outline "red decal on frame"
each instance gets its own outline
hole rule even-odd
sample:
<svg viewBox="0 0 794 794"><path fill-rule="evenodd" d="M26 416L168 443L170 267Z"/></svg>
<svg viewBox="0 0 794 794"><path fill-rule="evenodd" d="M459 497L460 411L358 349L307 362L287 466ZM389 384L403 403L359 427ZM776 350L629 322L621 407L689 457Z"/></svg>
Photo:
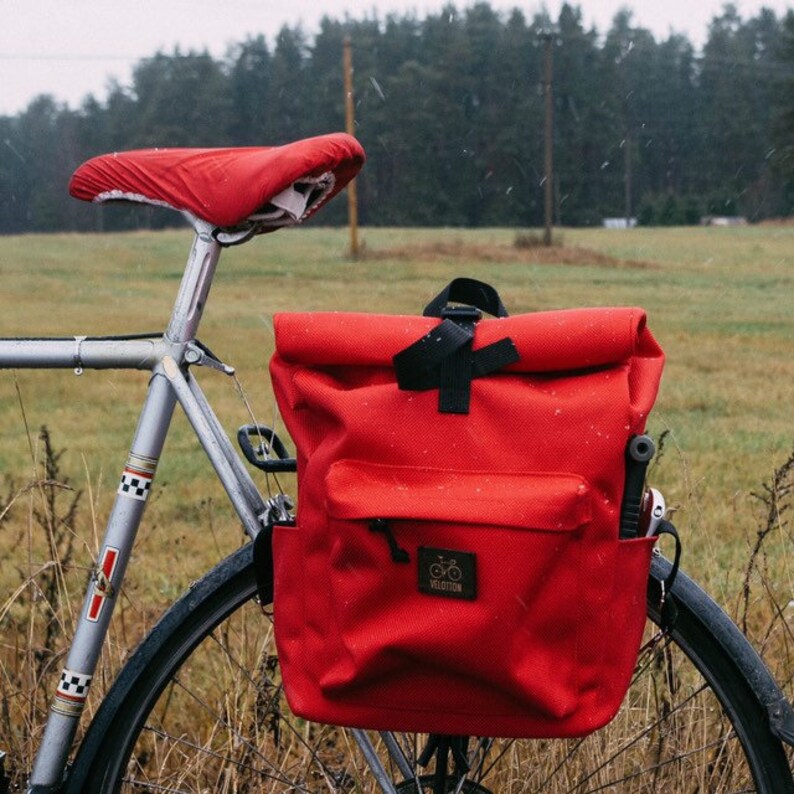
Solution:
<svg viewBox="0 0 794 794"><path fill-rule="evenodd" d="M97 622L107 598L112 596L113 592L111 581L118 560L119 552L117 548L106 546L104 550L101 562L96 572L93 592L86 617L90 622Z"/></svg>

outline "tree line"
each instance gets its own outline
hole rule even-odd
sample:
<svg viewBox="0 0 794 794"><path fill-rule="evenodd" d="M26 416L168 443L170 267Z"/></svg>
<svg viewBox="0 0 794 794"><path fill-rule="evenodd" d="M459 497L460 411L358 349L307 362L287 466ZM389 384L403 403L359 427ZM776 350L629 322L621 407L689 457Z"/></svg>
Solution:
<svg viewBox="0 0 794 794"><path fill-rule="evenodd" d="M205 52L160 52L136 64L130 85L112 84L104 100L88 97L78 109L40 95L18 116L0 118L0 232L113 229L173 222L164 212L97 211L65 196L69 173L86 158L107 151L158 146L270 145L344 128L343 41L349 35L353 46L356 133L370 156L358 183L360 222L373 225L536 226L543 224L544 37L552 36L554 116L554 222L565 225L599 224L604 217L633 215L646 224L697 223L703 215L744 215L753 220L791 214L794 203L794 11L781 18L766 9L745 20L730 3L710 24L702 51L678 33L661 40L634 23L630 11L619 12L606 33L585 27L581 7L565 4L556 20L541 12L528 20L520 10L501 15L483 1L462 10L449 6L437 14L335 19L325 17L313 39L297 27L283 27L271 46L263 36L246 39L218 60ZM320 214L320 222L344 222L344 201Z"/></svg>

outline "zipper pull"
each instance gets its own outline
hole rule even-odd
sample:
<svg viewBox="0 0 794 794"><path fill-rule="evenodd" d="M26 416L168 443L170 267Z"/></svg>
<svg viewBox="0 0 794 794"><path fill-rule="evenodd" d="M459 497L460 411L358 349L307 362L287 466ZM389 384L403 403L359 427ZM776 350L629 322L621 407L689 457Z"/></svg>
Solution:
<svg viewBox="0 0 794 794"><path fill-rule="evenodd" d="M369 528L371 532L379 532L384 534L388 544L392 560L397 563L405 564L410 562L410 557L407 551L403 549L399 546L387 521L383 519L375 519L370 522Z"/></svg>

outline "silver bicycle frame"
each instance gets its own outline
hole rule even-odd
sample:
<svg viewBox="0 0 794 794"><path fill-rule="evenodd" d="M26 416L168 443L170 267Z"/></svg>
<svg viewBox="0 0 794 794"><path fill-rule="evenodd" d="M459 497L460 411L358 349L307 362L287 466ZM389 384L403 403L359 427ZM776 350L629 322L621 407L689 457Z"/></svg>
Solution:
<svg viewBox="0 0 794 794"><path fill-rule="evenodd" d="M176 403L180 404L219 477L245 529L252 538L261 530L266 504L188 367L206 358L194 341L221 251L210 226L194 220L195 236L168 328L161 338L95 339L77 336L72 339L0 339L0 368L37 368L74 369L78 375L85 369L138 369L151 371L151 379L103 539L97 564L88 589L62 675L53 697L48 720L29 783L31 792L54 791L61 785L69 753L128 562Z"/></svg>
<svg viewBox="0 0 794 794"><path fill-rule="evenodd" d="M234 370L208 356L195 340L222 248L213 235L213 227L193 217L189 218L196 232L168 327L161 337L38 339L0 339L0 369L72 369L79 375L85 369L134 369L151 371L149 386L104 535L94 573L89 584L61 678L52 699L47 721L29 781L28 794L43 794L61 789L70 751L121 586L176 403L180 404L200 443L218 475L247 534L254 539L266 522L268 507L189 369L204 363L231 374ZM395 788L364 731L351 732L360 747L384 794L394 794ZM414 775L404 754L391 736L385 733L390 753L407 778Z"/></svg>

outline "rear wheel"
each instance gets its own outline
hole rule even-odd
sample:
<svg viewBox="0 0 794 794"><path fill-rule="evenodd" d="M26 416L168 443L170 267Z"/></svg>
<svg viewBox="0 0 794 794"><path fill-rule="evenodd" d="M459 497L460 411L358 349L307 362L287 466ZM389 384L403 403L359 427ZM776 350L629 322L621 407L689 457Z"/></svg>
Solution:
<svg viewBox="0 0 794 794"><path fill-rule="evenodd" d="M466 748L470 770L464 777L440 784L432 766L417 765L427 738L418 735L365 733L305 722L291 715L283 696L270 619L255 599L256 582L250 547L242 548L202 579L170 609L125 666L90 727L66 784L69 791L90 792L429 792L455 791L475 794L533 792L661 791L680 792L794 792L790 767L781 742L770 732L764 699L750 682L748 664L758 672L753 681L770 679L747 645L749 663L737 664L718 635L720 620L728 621L703 592L682 575L675 590L679 613L674 631L651 640L639 661L634 681L619 714L609 726L582 740L470 740ZM656 597L664 563L656 561L649 591L649 616L657 622ZM730 641L745 642L736 629Z"/></svg>

